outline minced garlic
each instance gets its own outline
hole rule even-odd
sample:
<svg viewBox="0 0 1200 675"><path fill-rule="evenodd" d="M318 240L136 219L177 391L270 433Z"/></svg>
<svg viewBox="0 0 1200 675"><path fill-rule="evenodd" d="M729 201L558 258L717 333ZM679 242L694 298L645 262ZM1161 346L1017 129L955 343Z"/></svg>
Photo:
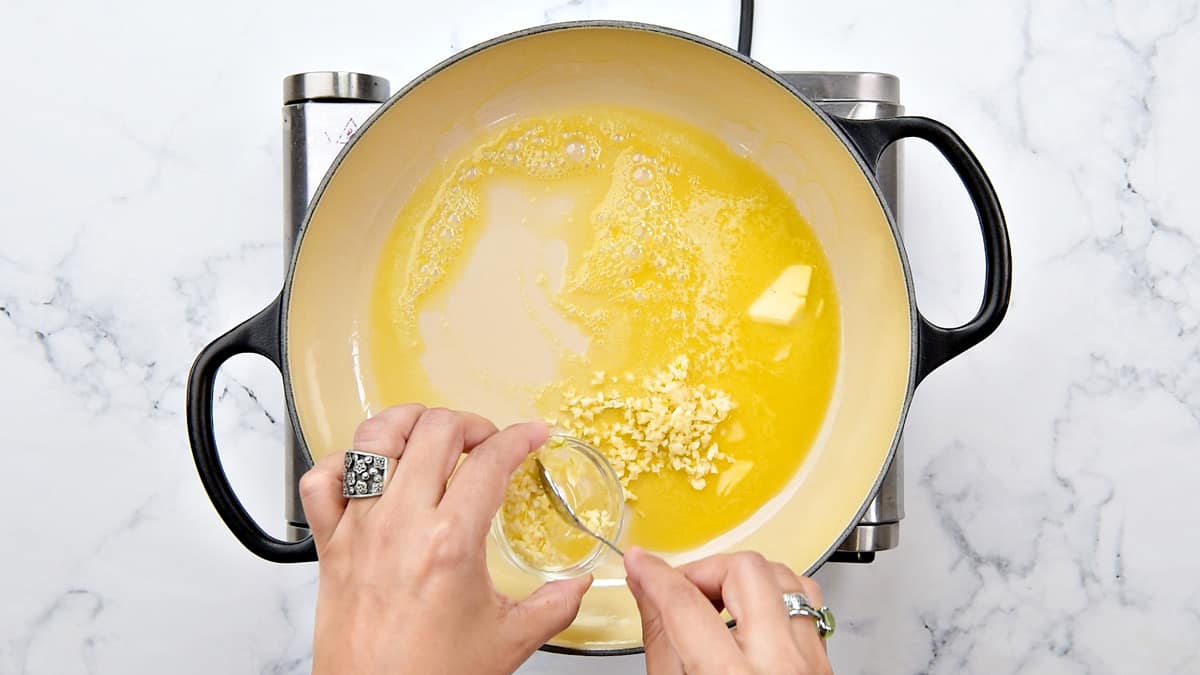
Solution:
<svg viewBox="0 0 1200 675"><path fill-rule="evenodd" d="M730 397L722 391L702 384L694 385L688 383L689 358L680 355L666 367L643 378L633 386L634 377L614 378L598 371L591 380L593 392L582 394L570 389L566 392L561 410L563 416L554 422L566 433L590 443L604 454L615 470L629 499L637 498L629 491L630 483L645 473L657 474L668 469L685 474L694 490L703 490L707 484L707 477L718 473L718 463L727 463L733 460L721 451L713 435L735 406Z"/></svg>
<svg viewBox="0 0 1200 675"><path fill-rule="evenodd" d="M552 497L545 492L537 476L535 465L530 457L519 467L509 483L500 515L504 536L514 554L533 567L541 569L559 569L567 567L584 558L596 546L595 542L565 521L554 508ZM591 527L588 517L598 525L602 525L597 509L579 513L581 519ZM594 531L608 532L611 528L611 522L606 528Z"/></svg>
<svg viewBox="0 0 1200 675"><path fill-rule="evenodd" d="M590 531L597 533L608 533L614 531L616 524L608 511L600 509L588 509L576 514L582 522Z"/></svg>
<svg viewBox="0 0 1200 675"><path fill-rule="evenodd" d="M508 486L500 514L500 523L505 540L513 553L531 567L549 571L562 570L580 563L601 545L565 519L554 507L553 496L546 492L538 476L532 456L518 468ZM553 451L563 446L561 439L552 438L540 455L556 483L565 491L568 503L585 526L591 531L613 539L619 530L617 519L606 506L605 496L611 494L616 499L615 490L607 493L598 482L600 478L597 467L576 456ZM621 503L609 501L608 506Z"/></svg>

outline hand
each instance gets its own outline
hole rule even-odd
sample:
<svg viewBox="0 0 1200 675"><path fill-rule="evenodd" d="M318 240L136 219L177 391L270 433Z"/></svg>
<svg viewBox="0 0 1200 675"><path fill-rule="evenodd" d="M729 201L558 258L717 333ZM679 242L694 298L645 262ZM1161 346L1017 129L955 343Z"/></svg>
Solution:
<svg viewBox="0 0 1200 675"><path fill-rule="evenodd" d="M512 673L536 648L572 623L591 577L548 583L519 603L502 595L493 587L485 562L485 542L492 518L501 505L509 478L525 457L545 442L548 429L541 423L518 424L499 432L491 422L473 414L409 405L387 409L357 427L353 449L392 457L383 496L346 501L341 492L344 453L324 458L300 480L300 493L320 559L313 665L314 675L421 673ZM455 472L462 452L470 453Z"/></svg>
<svg viewBox="0 0 1200 675"><path fill-rule="evenodd" d="M828 675L832 673L824 644L812 619L805 617L789 618L782 599L785 592L803 592L817 608L823 605L820 588L813 580L797 575L782 564L769 562L757 553L746 552L713 556L676 568L635 547L624 556L628 585L636 600L641 615L648 675L769 674ZM726 608L738 624L730 631L718 610Z"/></svg>

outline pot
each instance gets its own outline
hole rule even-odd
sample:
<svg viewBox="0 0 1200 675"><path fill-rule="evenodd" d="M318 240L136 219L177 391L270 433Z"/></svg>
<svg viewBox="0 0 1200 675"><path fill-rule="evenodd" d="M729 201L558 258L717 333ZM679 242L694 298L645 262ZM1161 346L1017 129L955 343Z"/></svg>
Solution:
<svg viewBox="0 0 1200 675"><path fill-rule="evenodd" d="M310 458L347 448L358 422L390 402L366 400L356 348L374 275L373 264L400 208L422 178L458 144L492 122L543 112L545 106L601 103L649 108L705 129L746 152L779 183L814 230L828 258L842 306L842 355L835 389L820 436L789 484L754 516L755 526L719 546L726 550L753 549L809 574L828 558L858 520L891 462L915 387L936 368L994 332L1005 314L1010 294L1010 250L1001 205L979 162L955 132L938 122L918 116L856 121L831 117L766 68L716 43L673 30L631 23L585 22L548 26L504 36L449 58L394 95L361 127L327 173L300 232L282 292L268 307L204 348L191 368L187 396L189 438L199 475L217 511L235 536L254 554L274 562L308 562L317 558L311 539L289 543L266 534L243 508L220 465L212 418L214 380L221 363L242 352L264 355L282 371L289 415L303 454ZM986 267L983 303L974 319L956 328L937 327L919 314L904 248L874 177L879 156L894 142L907 137L923 139L937 148L958 174L974 205L983 237ZM620 578L597 583L586 597L578 620L546 648L577 653L614 654L640 650L638 613ZM499 589L519 597L538 583L489 551L489 568Z"/></svg>

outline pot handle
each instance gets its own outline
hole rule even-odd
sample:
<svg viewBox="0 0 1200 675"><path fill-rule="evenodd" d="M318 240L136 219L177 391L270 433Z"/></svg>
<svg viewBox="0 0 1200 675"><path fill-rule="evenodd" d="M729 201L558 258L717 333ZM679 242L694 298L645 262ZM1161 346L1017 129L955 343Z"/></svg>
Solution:
<svg viewBox="0 0 1200 675"><path fill-rule="evenodd" d="M257 314L207 345L197 357L190 372L186 396L188 433L197 471L211 502L226 525L243 545L253 553L266 560L281 563L316 561L316 552L311 536L296 542L283 541L265 532L253 519L236 496L221 464L216 445L213 423L214 381L219 368L232 356L251 352L265 357L282 370L280 342L281 298L276 298L271 304Z"/></svg>
<svg viewBox="0 0 1200 675"><path fill-rule="evenodd" d="M982 234L985 258L985 280L983 297L979 310L971 320L959 327L945 328L932 323L918 312L919 330L916 379L918 383L939 366L962 353L993 333L1005 316L1011 295L1011 250L1004 216L994 188L978 160L954 130L939 122L925 117L895 117L868 120L834 119L856 145L869 168L874 172L882 154L890 145L903 138L919 138L929 142L941 153L958 175L974 206Z"/></svg>

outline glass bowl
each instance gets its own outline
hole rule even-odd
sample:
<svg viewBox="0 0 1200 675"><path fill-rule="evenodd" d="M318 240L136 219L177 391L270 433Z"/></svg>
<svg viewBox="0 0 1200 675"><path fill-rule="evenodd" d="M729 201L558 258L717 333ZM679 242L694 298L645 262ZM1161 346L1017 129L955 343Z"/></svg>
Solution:
<svg viewBox="0 0 1200 675"><path fill-rule="evenodd" d="M546 580L566 579L587 574L597 567L611 551L600 542L581 531L553 508L550 501L555 498L546 492L537 481L532 459L540 459L555 483L563 490L572 509L587 523L587 511L603 512L607 517L596 531L618 546L626 521L624 492L616 473L603 455L592 446L576 438L555 434L517 470L506 496L506 501L493 519L491 533L506 558L518 569ZM521 552L530 546L519 540L522 526L536 527L543 536L532 539L555 544L558 560L533 560ZM514 490L527 490L526 499L513 502ZM530 515L519 524L507 522ZM514 518L506 518L506 512L512 513Z"/></svg>

